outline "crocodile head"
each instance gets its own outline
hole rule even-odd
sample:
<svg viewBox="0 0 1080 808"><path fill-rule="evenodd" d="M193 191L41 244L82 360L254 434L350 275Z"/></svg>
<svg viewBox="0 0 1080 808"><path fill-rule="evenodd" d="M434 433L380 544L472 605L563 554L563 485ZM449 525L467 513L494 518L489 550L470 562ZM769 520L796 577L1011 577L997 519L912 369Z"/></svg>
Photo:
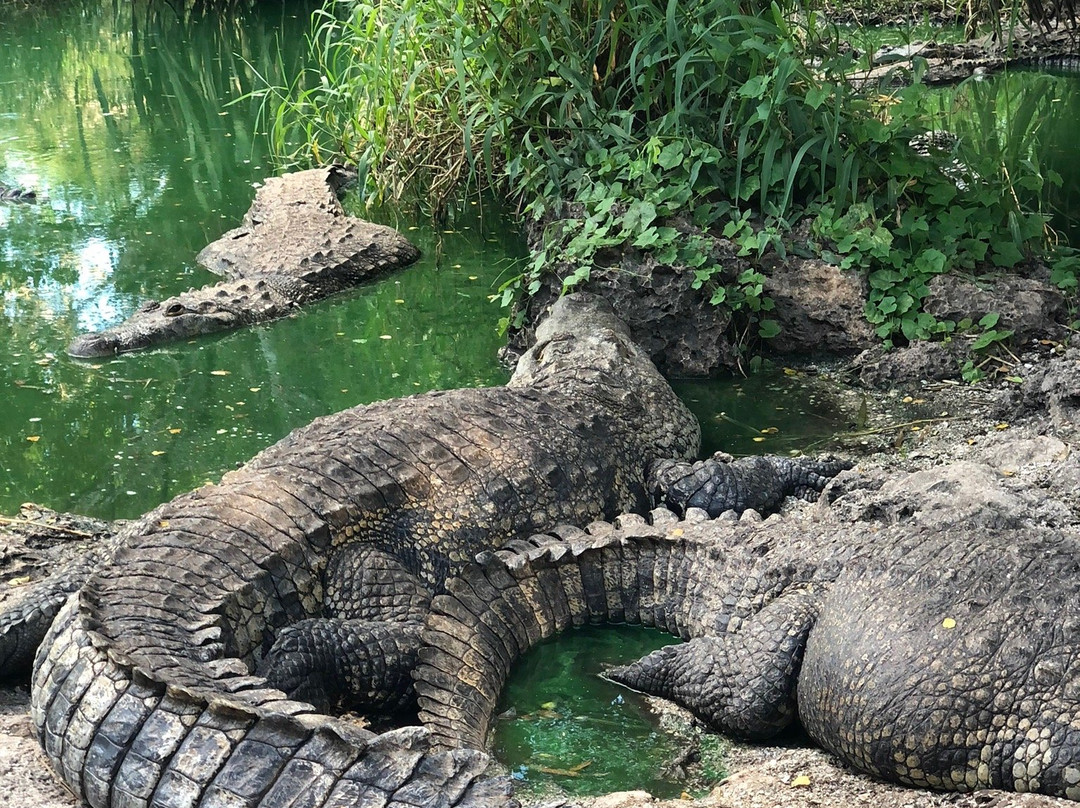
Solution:
<svg viewBox="0 0 1080 808"><path fill-rule="evenodd" d="M647 414L642 422L628 427L655 437L656 457L690 457L696 454L700 443L700 429L696 419L679 399L607 301L597 296L580 292L561 297L552 307L549 316L536 330L536 343L519 360L508 387L528 387L540 391L552 389L578 396L583 403L603 398L616 411L637 412L643 405Z"/></svg>
<svg viewBox="0 0 1080 808"><path fill-rule="evenodd" d="M626 326L616 315L607 300L591 294L579 292L565 296L556 301L545 320L538 326L533 347L520 358L511 386L522 384L534 385L545 379L552 380L585 375L596 372L627 377L628 384L641 379L664 384L648 356L637 345Z"/></svg>
<svg viewBox="0 0 1080 808"><path fill-rule="evenodd" d="M222 306L211 300L194 300L190 293L161 302L151 301L145 304L126 321L110 328L82 335L71 342L67 349L69 355L76 358L97 358L145 348L161 343L227 330L242 324L242 317L236 308Z"/></svg>

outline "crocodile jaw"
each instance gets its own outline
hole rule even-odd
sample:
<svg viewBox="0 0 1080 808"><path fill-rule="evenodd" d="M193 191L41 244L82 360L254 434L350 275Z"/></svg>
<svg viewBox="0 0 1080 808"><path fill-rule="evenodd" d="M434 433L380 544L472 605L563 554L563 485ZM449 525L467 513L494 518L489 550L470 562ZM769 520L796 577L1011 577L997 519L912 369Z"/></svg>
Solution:
<svg viewBox="0 0 1080 808"><path fill-rule="evenodd" d="M73 340L67 348L67 354L75 358L92 358L105 357L146 348L161 343L230 330L242 324L240 316L235 312L214 307L205 303L201 305L202 311L189 309L180 314L170 315L163 313L170 310L169 301L153 310L139 312L130 319L114 327L82 335Z"/></svg>

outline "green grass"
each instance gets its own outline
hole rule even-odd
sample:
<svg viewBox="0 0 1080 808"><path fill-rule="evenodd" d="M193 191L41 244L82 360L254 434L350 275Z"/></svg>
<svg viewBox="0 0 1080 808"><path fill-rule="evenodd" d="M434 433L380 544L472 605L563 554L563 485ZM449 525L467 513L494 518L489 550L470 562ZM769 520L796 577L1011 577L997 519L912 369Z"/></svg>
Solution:
<svg viewBox="0 0 1080 808"><path fill-rule="evenodd" d="M651 253L658 263L684 268L712 302L734 312L734 327L750 338L766 338L778 332L757 271L734 272L711 259L711 234L732 238L746 256L785 248L785 237L797 221L813 219L814 245L821 254L867 276L871 289L866 315L888 343L950 334L952 328L920 310L930 278L944 272L1005 270L1047 249L1046 218L1029 192L1052 180L1024 150L1024 134L1038 129L1042 107L1036 99L1018 104L1008 119L1014 133L996 132L986 145L964 135L954 156L977 168L978 179L960 189L936 161L921 157L907 145L911 137L938 126L937 117L909 99L922 90L865 94L848 84L854 61L837 47L836 27L821 24L812 9L750 0L626 3L603 0L514 0L473 3L428 0L370 3L331 0L313 19L310 43L316 66L287 85L265 89L263 107L275 149L286 162L345 160L358 164L368 201L419 200L437 214L464 196L495 190L527 215L550 223L528 269L502 289L506 305L541 288L543 275L557 269L564 290L589 280L604 250L628 246Z"/></svg>

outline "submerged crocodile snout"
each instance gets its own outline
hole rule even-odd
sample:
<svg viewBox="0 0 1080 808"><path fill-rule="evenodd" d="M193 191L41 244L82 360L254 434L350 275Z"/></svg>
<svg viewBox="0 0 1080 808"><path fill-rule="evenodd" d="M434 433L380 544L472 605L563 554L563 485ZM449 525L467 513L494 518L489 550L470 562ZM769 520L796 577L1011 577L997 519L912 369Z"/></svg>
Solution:
<svg viewBox="0 0 1080 808"><path fill-rule="evenodd" d="M67 346L67 354L75 358L94 358L115 355L121 351L121 345L116 335L105 332L94 332L78 336Z"/></svg>

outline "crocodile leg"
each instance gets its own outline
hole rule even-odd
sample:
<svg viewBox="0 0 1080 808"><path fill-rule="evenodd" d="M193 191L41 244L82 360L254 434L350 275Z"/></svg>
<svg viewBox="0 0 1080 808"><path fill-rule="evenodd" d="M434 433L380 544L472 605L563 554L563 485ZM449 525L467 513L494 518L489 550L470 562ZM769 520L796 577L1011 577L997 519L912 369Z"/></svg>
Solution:
<svg viewBox="0 0 1080 808"><path fill-rule="evenodd" d="M713 518L728 510L740 512L750 509L761 511L775 510L788 495L811 501L821 492L830 479L841 471L852 467L851 463L834 459L790 458L775 456L753 456L732 460L720 452L709 459L692 463L678 460L659 460L650 467L647 483L655 504L665 506L680 514L690 507L702 508Z"/></svg>
<svg viewBox="0 0 1080 808"><path fill-rule="evenodd" d="M325 575L327 617L305 619L282 630L258 669L271 685L299 700L310 702L321 710L352 710L382 714L393 714L416 704L411 675L415 666L421 628L432 598L428 589L396 556L366 544L351 544L333 554Z"/></svg>
<svg viewBox="0 0 1080 808"><path fill-rule="evenodd" d="M416 704L410 675L416 663L422 625L421 621L395 622L317 618L299 622L282 630L258 672L270 686L281 690L296 700L311 703L319 712L337 713L349 710L368 711L382 715L399 712Z"/></svg>
<svg viewBox="0 0 1080 808"><path fill-rule="evenodd" d="M822 595L820 589L805 588L785 593L748 620L737 633L696 638L687 643L664 647L631 664L610 669L604 677L638 691L670 699L690 710L716 729L735 737L750 740L762 740L773 736L791 723L797 714L795 689L807 636L820 610Z"/></svg>

